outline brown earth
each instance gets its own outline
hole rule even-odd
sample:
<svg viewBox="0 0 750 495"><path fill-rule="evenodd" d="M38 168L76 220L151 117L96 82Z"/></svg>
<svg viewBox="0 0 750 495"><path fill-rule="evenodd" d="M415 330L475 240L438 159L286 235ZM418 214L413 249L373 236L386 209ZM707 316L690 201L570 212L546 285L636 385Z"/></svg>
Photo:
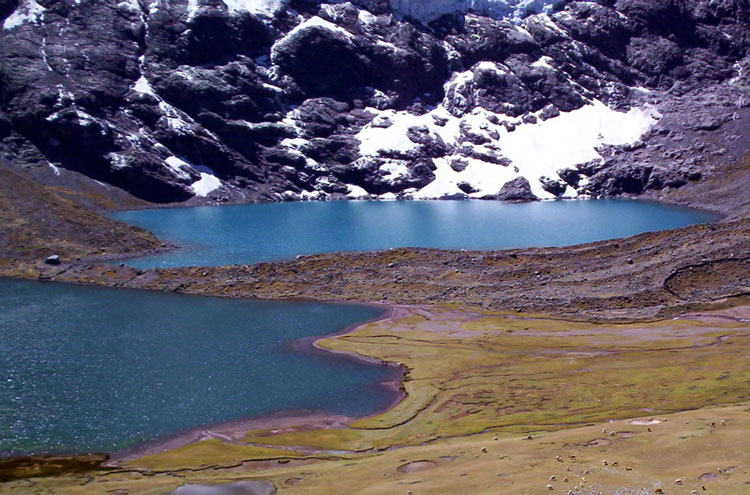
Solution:
<svg viewBox="0 0 750 495"><path fill-rule="evenodd" d="M77 191L68 188L41 185L0 164L0 263L5 265L18 263L30 260L40 260L56 253L70 260L86 256L147 252L161 247L164 243L145 230L115 221L94 211L91 207L112 208L121 205L104 196Z"/></svg>
<svg viewBox="0 0 750 495"><path fill-rule="evenodd" d="M93 454L89 455L55 456L26 456L4 459L0 459L0 483L18 479L43 476L53 476L61 474L81 473L101 469L101 465L110 458L105 454Z"/></svg>

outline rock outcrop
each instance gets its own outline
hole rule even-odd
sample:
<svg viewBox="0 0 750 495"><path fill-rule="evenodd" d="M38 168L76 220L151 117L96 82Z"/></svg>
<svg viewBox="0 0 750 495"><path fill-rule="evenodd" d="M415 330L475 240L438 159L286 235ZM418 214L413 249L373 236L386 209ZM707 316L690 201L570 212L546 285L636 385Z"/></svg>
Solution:
<svg viewBox="0 0 750 495"><path fill-rule="evenodd" d="M505 184L529 184L517 195L525 199L630 194L680 186L714 174L713 161L736 160L745 151L731 124L748 118L750 78L750 5L740 0L497 1L483 2L456 0L433 2L366 0L329 4L306 0L240 2L235 0L127 0L122 2L1 0L0 9L0 156L36 176L76 172L151 202L233 202L344 197L495 197Z"/></svg>

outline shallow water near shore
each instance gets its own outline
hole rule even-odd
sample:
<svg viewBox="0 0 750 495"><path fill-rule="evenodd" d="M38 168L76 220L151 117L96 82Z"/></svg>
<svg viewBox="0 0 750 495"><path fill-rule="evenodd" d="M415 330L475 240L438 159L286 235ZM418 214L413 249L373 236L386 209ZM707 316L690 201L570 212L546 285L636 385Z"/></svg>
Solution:
<svg viewBox="0 0 750 495"><path fill-rule="evenodd" d="M371 306L296 302L235 300L153 292L123 290L0 279L0 456L40 453L72 453L120 450L161 439L196 427L286 410L318 411L347 415L368 415L389 406L395 394L380 383L394 379L395 369L342 358L294 351L290 343L300 338L339 332L354 324L378 317L384 310Z"/></svg>
<svg viewBox="0 0 750 495"><path fill-rule="evenodd" d="M553 201L516 204L474 200L470 201L350 201L277 203L213 207L177 208L118 212L112 217L150 230L158 236L177 243L181 248L167 253L130 260L127 264L140 268L243 264L292 258L299 255L339 251L363 251L403 247L425 247L449 249L496 249L561 246L629 236L645 232L669 229L718 220L719 216L709 212L646 201L624 200Z"/></svg>

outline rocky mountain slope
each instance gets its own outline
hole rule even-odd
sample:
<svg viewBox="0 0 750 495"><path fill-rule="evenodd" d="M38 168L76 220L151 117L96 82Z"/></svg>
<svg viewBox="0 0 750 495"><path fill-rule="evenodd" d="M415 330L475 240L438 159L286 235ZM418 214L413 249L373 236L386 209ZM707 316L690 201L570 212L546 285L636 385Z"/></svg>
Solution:
<svg viewBox="0 0 750 495"><path fill-rule="evenodd" d="M417 198L468 197L520 200L543 198L633 194L682 186L721 173L723 164L737 162L750 147L744 128L750 119L750 4L741 0L600 0L596 2L548 0L358 0L326 3L299 0L0 0L0 156L45 184L79 174L152 202L213 202L344 197Z"/></svg>
<svg viewBox="0 0 750 495"><path fill-rule="evenodd" d="M120 223L90 210L92 199L63 188L44 187L9 169L0 160L0 223L0 266L11 265L18 260L42 260L49 256L63 253L65 261L81 257L138 253L161 248L164 244L146 230Z"/></svg>

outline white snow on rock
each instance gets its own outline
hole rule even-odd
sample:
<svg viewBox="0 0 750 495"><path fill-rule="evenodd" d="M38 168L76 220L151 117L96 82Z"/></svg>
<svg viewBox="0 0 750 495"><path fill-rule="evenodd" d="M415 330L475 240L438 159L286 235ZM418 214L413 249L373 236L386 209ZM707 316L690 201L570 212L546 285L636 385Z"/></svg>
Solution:
<svg viewBox="0 0 750 495"><path fill-rule="evenodd" d="M363 9L358 12L358 21L365 25L369 25L373 24L377 21L377 17L371 13Z"/></svg>
<svg viewBox="0 0 750 495"><path fill-rule="evenodd" d="M200 179L192 184L191 188L196 195L201 197L205 197L209 194L223 185L222 181L217 177L211 168L204 166L194 166L194 169L200 173L201 177Z"/></svg>
<svg viewBox="0 0 750 495"><path fill-rule="evenodd" d="M390 0L391 7L397 14L414 19L424 24L428 23L446 14L474 12L472 13L498 18L522 19L528 13L551 12L552 8L564 0Z"/></svg>
<svg viewBox="0 0 750 495"><path fill-rule="evenodd" d="M193 119L184 112L163 100L155 91L147 79L142 75L133 85L132 90L141 93L151 95L159 100L158 106L168 125L173 129L184 135L193 135L194 129L197 125Z"/></svg>
<svg viewBox="0 0 750 495"><path fill-rule="evenodd" d="M324 29L338 34L344 40L350 42L353 37L352 33L318 16L313 16L299 24L283 37L278 40L271 48L271 61L277 60L279 48L293 41L302 33L307 30L314 29Z"/></svg>
<svg viewBox="0 0 750 495"><path fill-rule="evenodd" d="M223 185L222 181L216 176L214 171L210 168L205 166L192 164L175 156L170 156L164 160L167 166L178 178L186 180L190 178L190 175L186 169L192 169L200 174L200 179L192 183L190 187L197 197L205 197L209 194Z"/></svg>
<svg viewBox="0 0 750 495"><path fill-rule="evenodd" d="M195 182L191 186L191 188L196 195L201 197L205 197L212 192L222 186L222 182L216 176L201 172L201 179Z"/></svg>
<svg viewBox="0 0 750 495"><path fill-rule="evenodd" d="M2 29L9 30L28 22L37 22L39 17L44 11L45 9L34 0L25 0L19 5L13 13L4 20Z"/></svg>
<svg viewBox="0 0 750 495"><path fill-rule="evenodd" d="M131 163L127 159L123 154L116 152L111 152L106 155L110 162L113 168L117 169L121 169L129 167Z"/></svg>
<svg viewBox="0 0 750 495"><path fill-rule="evenodd" d="M158 97L151 86L148 80L142 75L136 82L133 87L133 91L134 90L140 93L148 94L153 96Z"/></svg>
<svg viewBox="0 0 750 495"><path fill-rule="evenodd" d="M200 8L199 0L188 0L187 5L187 14L188 12L187 22L192 21L197 14Z"/></svg>
<svg viewBox="0 0 750 495"><path fill-rule="evenodd" d="M383 175L384 180L390 181L394 181L400 178L408 175L408 169L406 165L403 161L389 161L380 166L379 170Z"/></svg>
<svg viewBox="0 0 750 495"><path fill-rule="evenodd" d="M272 16L286 5L286 0L222 0L230 12L238 13L247 12L261 16ZM197 5L197 0L190 0L195 1Z"/></svg>
<svg viewBox="0 0 750 495"><path fill-rule="evenodd" d="M189 179L190 177L189 173L183 169L190 167L190 164L179 158L175 156L170 156L164 160L166 164L172 171L178 177L182 179Z"/></svg>
<svg viewBox="0 0 750 495"><path fill-rule="evenodd" d="M382 152L407 152L419 146L408 138L407 132L410 127L426 128L432 137L441 139L447 145L456 149L452 155L434 160L436 167L434 181L410 195L416 199L440 198L455 196L468 196L474 198L497 194L504 184L520 176L524 177L529 181L533 193L541 199L553 199L553 195L543 189L540 178L547 177L553 180L560 180L557 171L602 158L596 149L603 145L623 145L635 142L661 117L653 107L634 108L627 112L619 112L608 107L600 101L595 100L581 108L546 120L538 119L536 123L524 123L521 118L514 118L477 108L460 117L452 115L441 105L423 115L413 115L406 112L367 110L378 115L356 135L361 142L359 150L363 156L378 157ZM404 161L389 161L380 168L385 180L395 180L407 173ZM489 142L482 145L473 144L464 138L466 132L484 136ZM483 160L482 156L508 159L509 164L505 165ZM467 195L457 186L463 182L469 185L476 191ZM578 192L569 185L562 197L578 197ZM467 166L458 172L450 164L457 159Z"/></svg>
<svg viewBox="0 0 750 495"><path fill-rule="evenodd" d="M366 190L361 187L356 185L348 184L348 191L346 197L354 199L365 198L369 196L369 194Z"/></svg>
<svg viewBox="0 0 750 495"><path fill-rule="evenodd" d="M536 15L531 16L524 20L523 24L527 29L531 26L544 28L566 38L570 37L568 33L555 23L553 19L547 13L541 13Z"/></svg>
<svg viewBox="0 0 750 495"><path fill-rule="evenodd" d="M540 68L544 68L555 71L556 69L549 63L553 60L549 57L547 56L543 56L538 59L538 60L531 64L532 67Z"/></svg>
<svg viewBox="0 0 750 495"><path fill-rule="evenodd" d="M176 131L182 134L186 134L187 135L192 134L192 127L188 120L193 121L185 113L164 101L159 101L159 107L166 119L169 126Z"/></svg>
<svg viewBox="0 0 750 495"><path fill-rule="evenodd" d="M533 124L520 125L512 134L503 129L499 140L500 152L516 166L529 181L534 194L541 198L553 197L541 188L540 177L545 176L558 179L557 171L566 168L574 168L578 165L601 157L596 148L602 145L623 145L636 142L661 117L653 107L634 108L627 112L619 112L611 109L598 100L572 112L562 113L560 116Z"/></svg>

